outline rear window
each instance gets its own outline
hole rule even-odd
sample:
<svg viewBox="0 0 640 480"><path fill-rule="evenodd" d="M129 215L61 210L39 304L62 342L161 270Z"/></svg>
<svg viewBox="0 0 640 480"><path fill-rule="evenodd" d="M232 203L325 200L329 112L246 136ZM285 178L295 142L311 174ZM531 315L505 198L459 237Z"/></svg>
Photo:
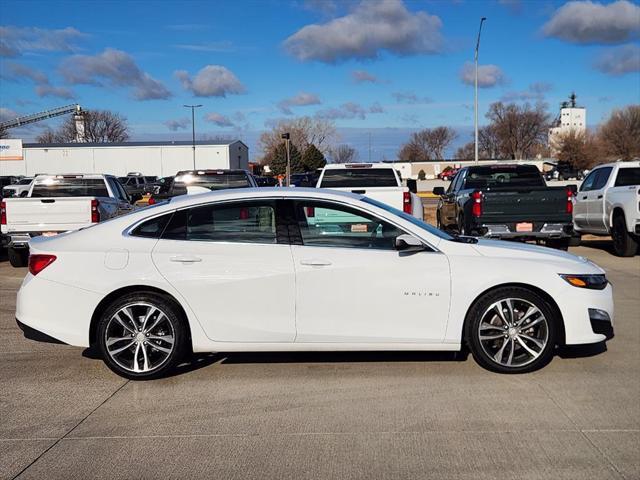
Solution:
<svg viewBox="0 0 640 480"><path fill-rule="evenodd" d="M104 179L70 178L47 178L45 179L36 181L32 192L31 197L110 197Z"/></svg>
<svg viewBox="0 0 640 480"><path fill-rule="evenodd" d="M242 172L233 173L229 172L221 172L223 173L201 174L185 174L177 176L174 181L174 189L185 189L189 186L194 186L203 187L213 191L218 190L250 187L251 185L248 177L246 173Z"/></svg>
<svg viewBox="0 0 640 480"><path fill-rule="evenodd" d="M622 186L631 186L640 185L640 168L636 167L631 168L621 168L619 169L615 183L615 187Z"/></svg>
<svg viewBox="0 0 640 480"><path fill-rule="evenodd" d="M533 166L487 166L469 168L465 181L465 188L505 188L522 186L531 187L541 187L546 185L537 167Z"/></svg>
<svg viewBox="0 0 640 480"><path fill-rule="evenodd" d="M346 168L344 169L329 169L325 170L320 186L323 188L352 188L375 187L397 187L398 183L393 168Z"/></svg>

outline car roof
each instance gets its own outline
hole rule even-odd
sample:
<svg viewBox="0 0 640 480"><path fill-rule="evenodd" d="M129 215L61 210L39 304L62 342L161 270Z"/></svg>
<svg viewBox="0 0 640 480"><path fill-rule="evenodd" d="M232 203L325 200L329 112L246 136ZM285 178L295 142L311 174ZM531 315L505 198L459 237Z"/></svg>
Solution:
<svg viewBox="0 0 640 480"><path fill-rule="evenodd" d="M601 164L594 167L593 166L593 170L598 169L604 167L613 167L617 166L620 168L629 168L640 167L640 160L635 159L630 161L625 161L619 160L615 162L605 163L607 164Z"/></svg>
<svg viewBox="0 0 640 480"><path fill-rule="evenodd" d="M102 179L108 177L112 177L112 175L102 174L90 174L68 173L63 173L59 174L39 174L34 178L37 180L48 178L77 178L98 179Z"/></svg>
<svg viewBox="0 0 640 480"><path fill-rule="evenodd" d="M373 168L376 169L394 169L393 165L382 163L347 163L343 164L329 164L324 167L325 170L342 169L352 168L365 169Z"/></svg>

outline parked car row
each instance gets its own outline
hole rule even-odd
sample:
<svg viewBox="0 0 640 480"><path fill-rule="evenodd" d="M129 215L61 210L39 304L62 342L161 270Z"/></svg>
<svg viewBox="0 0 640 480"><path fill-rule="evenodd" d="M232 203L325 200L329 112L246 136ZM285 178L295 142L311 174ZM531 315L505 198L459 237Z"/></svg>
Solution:
<svg viewBox="0 0 640 480"><path fill-rule="evenodd" d="M589 173L579 189L574 185L559 187L548 187L537 167L530 165L504 165L470 166L461 169L446 190L442 187L434 188L433 193L440 197L436 214L437 225L440 229L462 235L504 239L544 241L547 246L566 250L570 244L579 242L580 234L612 235L615 254L622 256L632 256L637 252L640 229L640 161L628 162L618 162L599 166Z"/></svg>

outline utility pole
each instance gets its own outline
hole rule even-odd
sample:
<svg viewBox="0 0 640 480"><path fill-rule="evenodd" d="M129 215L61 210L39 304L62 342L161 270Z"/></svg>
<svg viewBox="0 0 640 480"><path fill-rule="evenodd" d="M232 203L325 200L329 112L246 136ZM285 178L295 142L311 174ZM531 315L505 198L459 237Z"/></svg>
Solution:
<svg viewBox="0 0 640 480"><path fill-rule="evenodd" d="M368 137L368 162L371 163L371 132L369 132Z"/></svg>
<svg viewBox="0 0 640 480"><path fill-rule="evenodd" d="M285 176L285 186L290 187L291 164L290 163L290 133L285 133L281 134L281 138L285 140L286 150L286 154L287 160Z"/></svg>
<svg viewBox="0 0 640 480"><path fill-rule="evenodd" d="M475 51L475 85L474 108L474 133L475 137L474 148L474 159L477 164L479 160L478 147L478 57L480 42L480 37L483 23L486 19L486 17L481 17L480 23Z"/></svg>
<svg viewBox="0 0 640 480"><path fill-rule="evenodd" d="M195 171L196 167L196 154L195 131L195 108L203 107L201 106L203 105L200 104L196 105L182 105L187 108L191 108L192 114L192 139L193 161L193 168Z"/></svg>

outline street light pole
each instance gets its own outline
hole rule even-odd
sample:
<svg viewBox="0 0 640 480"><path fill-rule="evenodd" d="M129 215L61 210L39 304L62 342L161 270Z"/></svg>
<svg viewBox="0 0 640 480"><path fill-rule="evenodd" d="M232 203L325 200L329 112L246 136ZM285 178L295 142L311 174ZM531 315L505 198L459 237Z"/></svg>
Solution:
<svg viewBox="0 0 640 480"><path fill-rule="evenodd" d="M196 167L196 155L195 132L195 108L203 107L201 106L203 105L200 104L196 105L182 105L187 108L191 108L192 114L192 139L193 161L193 168L195 171Z"/></svg>
<svg viewBox="0 0 640 480"><path fill-rule="evenodd" d="M480 41L480 37L483 23L486 19L486 17L481 17L480 23L475 51L475 83L474 88L475 92L474 99L474 133L475 137L474 148L474 159L477 164L479 160L478 147L478 56Z"/></svg>
<svg viewBox="0 0 640 480"><path fill-rule="evenodd" d="M290 163L290 133L281 133L281 138L285 140L286 150L286 154L287 160L285 176L285 186L289 187L290 185L291 164Z"/></svg>

